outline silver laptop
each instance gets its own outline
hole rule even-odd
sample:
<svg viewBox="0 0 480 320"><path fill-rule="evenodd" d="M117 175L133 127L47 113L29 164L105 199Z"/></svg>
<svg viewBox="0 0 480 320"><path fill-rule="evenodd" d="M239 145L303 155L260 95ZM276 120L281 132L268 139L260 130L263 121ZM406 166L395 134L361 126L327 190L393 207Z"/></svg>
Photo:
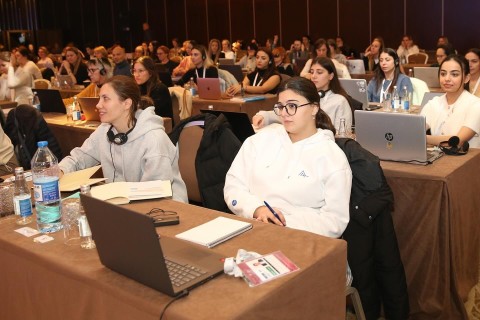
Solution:
<svg viewBox="0 0 480 320"><path fill-rule="evenodd" d="M176 238L161 237L156 231L153 218L147 215L91 197L82 194L81 198L97 248L101 263L107 267L152 288L171 296L176 296L209 280L223 272L223 256L209 250ZM179 271L183 276L174 275Z"/></svg>
<svg viewBox="0 0 480 320"><path fill-rule="evenodd" d="M424 81L430 89L431 88L439 88L440 86L438 75L439 69L438 67L414 67L414 77Z"/></svg>
<svg viewBox="0 0 480 320"><path fill-rule="evenodd" d="M424 115L383 112L371 112L360 110L355 111L355 126L356 141L362 145L367 150L376 155L382 160L387 160L426 165L441 157L443 153L439 151L431 151L427 156L426 137L426 124Z"/></svg>
<svg viewBox="0 0 480 320"><path fill-rule="evenodd" d="M437 96L440 96L444 94L443 92L425 92L422 100L421 105L420 112L426 104L432 99Z"/></svg>
<svg viewBox="0 0 480 320"><path fill-rule="evenodd" d="M350 60L347 60L347 67L350 74L365 74L365 68L364 61L361 59L354 59Z"/></svg>
<svg viewBox="0 0 480 320"><path fill-rule="evenodd" d="M364 79L339 79L341 85L350 96L355 99L362 103L364 111L365 109L366 111L369 107L368 95L367 90L367 81Z"/></svg>

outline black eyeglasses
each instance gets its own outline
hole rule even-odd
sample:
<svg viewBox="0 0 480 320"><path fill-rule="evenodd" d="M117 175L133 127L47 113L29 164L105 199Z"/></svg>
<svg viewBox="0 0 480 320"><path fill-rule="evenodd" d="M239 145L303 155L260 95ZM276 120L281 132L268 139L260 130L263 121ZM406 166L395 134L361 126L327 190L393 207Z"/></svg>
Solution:
<svg viewBox="0 0 480 320"><path fill-rule="evenodd" d="M300 105L298 105L294 103L288 103L284 105L280 103L276 103L273 108L274 111L277 116L281 116L282 110L285 109L287 114L291 116L295 115L297 111L297 108L312 104L311 102L307 102L307 103Z"/></svg>
<svg viewBox="0 0 480 320"><path fill-rule="evenodd" d="M165 216L176 215L177 215L177 212L173 211L164 210L159 208L153 208L146 214L148 215L155 219L159 217Z"/></svg>
<svg viewBox="0 0 480 320"><path fill-rule="evenodd" d="M280 57L280 55L278 54L274 55L272 55L276 58Z"/></svg>
<svg viewBox="0 0 480 320"><path fill-rule="evenodd" d="M97 68L89 68L87 69L88 73L94 73L96 71L100 69Z"/></svg>

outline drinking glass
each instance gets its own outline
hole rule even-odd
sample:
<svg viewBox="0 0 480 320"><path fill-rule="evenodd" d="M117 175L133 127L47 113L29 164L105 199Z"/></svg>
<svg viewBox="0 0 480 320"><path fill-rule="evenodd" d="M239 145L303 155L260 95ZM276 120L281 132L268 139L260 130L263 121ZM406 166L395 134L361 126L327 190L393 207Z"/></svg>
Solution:
<svg viewBox="0 0 480 320"><path fill-rule="evenodd" d="M64 233L64 243L68 245L80 245L81 241L79 232L79 228L80 206L80 198L70 198L62 201L62 221Z"/></svg>
<svg viewBox="0 0 480 320"><path fill-rule="evenodd" d="M392 104L391 97L391 93L387 92L384 92L383 95L383 99L382 104L384 113L385 112L391 112L392 110Z"/></svg>
<svg viewBox="0 0 480 320"><path fill-rule="evenodd" d="M0 221L5 221L10 220L15 218L14 211L13 197L14 195L14 183L10 182L6 182L1 184L0 185Z"/></svg>

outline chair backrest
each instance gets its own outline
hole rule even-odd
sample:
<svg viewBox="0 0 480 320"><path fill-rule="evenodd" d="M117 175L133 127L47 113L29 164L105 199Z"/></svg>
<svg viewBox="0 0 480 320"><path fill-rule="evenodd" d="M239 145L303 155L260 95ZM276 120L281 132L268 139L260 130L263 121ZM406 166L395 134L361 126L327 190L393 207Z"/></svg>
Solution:
<svg viewBox="0 0 480 320"><path fill-rule="evenodd" d="M281 78L281 82L283 82L291 78L289 75L285 74L280 74Z"/></svg>
<svg viewBox="0 0 480 320"><path fill-rule="evenodd" d="M195 163L196 156L203 134L204 129L198 125L192 125L188 126L185 126L181 132L178 142L178 146L179 158L178 162L181 175L186 185L189 200L198 203L202 203L196 172Z"/></svg>
<svg viewBox="0 0 480 320"><path fill-rule="evenodd" d="M430 91L425 81L422 80L417 78L411 77L410 78L413 88L412 101L411 103L416 106L421 105L422 100L425 93Z"/></svg>
<svg viewBox="0 0 480 320"><path fill-rule="evenodd" d="M34 89L50 89L52 86L50 81L45 79L36 79L33 81L33 85Z"/></svg>
<svg viewBox="0 0 480 320"><path fill-rule="evenodd" d="M428 60L429 56L425 53L419 52L420 53L409 54L407 57L407 63L412 64L426 64Z"/></svg>

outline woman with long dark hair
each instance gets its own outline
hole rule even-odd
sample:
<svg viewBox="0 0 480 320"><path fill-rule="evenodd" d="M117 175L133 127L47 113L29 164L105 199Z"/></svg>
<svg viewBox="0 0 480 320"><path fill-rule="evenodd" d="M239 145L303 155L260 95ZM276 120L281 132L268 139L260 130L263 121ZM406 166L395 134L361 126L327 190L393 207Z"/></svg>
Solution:
<svg viewBox="0 0 480 320"><path fill-rule="evenodd" d="M349 221L349 203L352 178L350 167L344 153L336 144L334 138L335 129L328 116L319 106L320 97L314 84L306 78L294 77L282 83L279 88L278 101L274 106L275 113L281 117L282 125L270 126L246 139L227 173L224 190L225 201L233 213L240 216L311 232L321 235L336 238L341 236ZM275 212L275 216L266 206L264 201L268 202Z"/></svg>

